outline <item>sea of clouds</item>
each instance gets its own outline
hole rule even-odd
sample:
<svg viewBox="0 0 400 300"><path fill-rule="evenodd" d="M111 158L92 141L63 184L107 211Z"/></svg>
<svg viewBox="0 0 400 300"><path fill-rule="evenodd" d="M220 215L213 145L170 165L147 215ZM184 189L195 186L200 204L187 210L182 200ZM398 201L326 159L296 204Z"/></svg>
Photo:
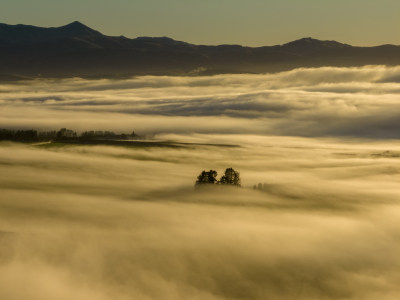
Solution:
<svg viewBox="0 0 400 300"><path fill-rule="evenodd" d="M398 138L400 134L398 103L400 90L400 67L369 66L360 68L337 68L301 69L275 74L253 75L246 74L199 77L157 77L151 76L139 77L126 80L87 80L79 79L26 81L16 84L1 84L0 89L0 101L2 112L0 119L0 127L34 127L39 129L65 127L84 130L89 128L125 130L129 127L145 134L152 133L237 133L271 135L310 136L343 136L377 138Z"/></svg>
<svg viewBox="0 0 400 300"><path fill-rule="evenodd" d="M188 299L223 300L227 299L368 300L397 300L400 296L400 225L400 164L399 118L400 68L377 67L302 69L277 74L255 75L223 75L208 77L140 77L127 80L41 80L0 85L0 127L49 130L67 127L76 130L102 129L137 133L161 139L193 143L173 148L29 145L0 142L0 299L67 300ZM221 175L226 167L233 167L241 173L242 188L215 188L194 190L195 177L203 170L215 169ZM266 184L262 191L251 188L260 182ZM236 146L215 146L207 144L227 144Z"/></svg>

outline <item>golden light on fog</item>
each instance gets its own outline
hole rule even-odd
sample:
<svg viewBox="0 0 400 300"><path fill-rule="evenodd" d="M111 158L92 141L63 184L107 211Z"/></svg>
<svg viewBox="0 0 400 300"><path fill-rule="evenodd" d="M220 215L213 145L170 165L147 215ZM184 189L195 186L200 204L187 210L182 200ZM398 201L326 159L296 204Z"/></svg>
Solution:
<svg viewBox="0 0 400 300"><path fill-rule="evenodd" d="M133 130L156 139L195 143L178 148L160 148L66 145L31 145L0 142L0 299L214 299L398 299L400 276L399 182L400 178L400 151L398 113L400 68L366 67L362 68L328 68L294 71L269 75L226 75L194 78L140 77L123 81L74 79L57 81L35 81L17 85L2 85L0 127L51 129L67 127L77 130L107 129L125 132ZM231 166L240 172L243 188L193 190L193 185L200 170L216 169L220 172ZM251 189L257 183L267 183L263 191ZM210 146L203 144L231 144L239 147Z"/></svg>

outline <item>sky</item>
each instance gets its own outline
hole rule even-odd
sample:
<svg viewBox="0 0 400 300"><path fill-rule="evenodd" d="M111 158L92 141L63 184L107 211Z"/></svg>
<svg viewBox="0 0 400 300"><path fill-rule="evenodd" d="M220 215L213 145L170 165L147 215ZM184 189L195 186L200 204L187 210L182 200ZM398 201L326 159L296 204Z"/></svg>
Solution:
<svg viewBox="0 0 400 300"><path fill-rule="evenodd" d="M360 46L369 46L383 44L400 44L400 28L398 18L400 14L400 1L396 0L249 0L167 0L62 0L2 0L0 4L0 22L10 24L27 24L46 27L55 27L64 25L74 21L79 21L107 35L123 35L130 38L141 36L167 36L175 39L198 44L237 44L256 46L281 44L304 37L311 37L324 40L334 40Z"/></svg>

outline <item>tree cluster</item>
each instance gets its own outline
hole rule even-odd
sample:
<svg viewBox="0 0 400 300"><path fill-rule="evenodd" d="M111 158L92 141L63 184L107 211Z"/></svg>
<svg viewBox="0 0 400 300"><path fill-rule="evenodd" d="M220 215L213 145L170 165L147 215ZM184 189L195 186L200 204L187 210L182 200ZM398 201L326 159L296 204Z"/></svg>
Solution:
<svg viewBox="0 0 400 300"><path fill-rule="evenodd" d="M241 185L240 173L236 171L232 168L227 168L224 173L218 181L217 177L218 173L214 170L204 171L203 170L197 178L197 179L195 183L195 187L199 187L205 185L212 185L216 184L221 185L230 185L240 187Z"/></svg>
<svg viewBox="0 0 400 300"><path fill-rule="evenodd" d="M38 133L37 131L32 129L30 130L16 130L0 129L0 140L16 141L27 142L34 142L38 140Z"/></svg>
<svg viewBox="0 0 400 300"><path fill-rule="evenodd" d="M133 130L131 134L117 134L111 131L84 131L86 132L82 132L80 138L83 139L111 139L109 140L116 139L129 139L133 138L137 136Z"/></svg>
<svg viewBox="0 0 400 300"><path fill-rule="evenodd" d="M22 130L0 129L0 140L4 140L18 142L32 142L55 141L74 141L101 140L127 140L139 137L133 132L130 134L117 134L111 131L85 131L80 134L70 129L62 128L57 131L43 131L39 132L33 129L26 130Z"/></svg>

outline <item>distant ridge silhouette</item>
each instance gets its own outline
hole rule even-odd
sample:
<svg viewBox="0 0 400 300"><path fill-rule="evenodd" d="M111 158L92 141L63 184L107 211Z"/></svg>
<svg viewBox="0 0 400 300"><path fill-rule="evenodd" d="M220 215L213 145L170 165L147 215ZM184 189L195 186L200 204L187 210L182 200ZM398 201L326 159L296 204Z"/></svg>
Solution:
<svg viewBox="0 0 400 300"><path fill-rule="evenodd" d="M77 21L71 23L61 27L45 28L26 25L14 25L0 24L0 42L8 44L18 44L25 45L48 41L53 41L68 38L82 38L94 36L103 36L100 32L94 30Z"/></svg>
<svg viewBox="0 0 400 300"><path fill-rule="evenodd" d="M231 73L256 73L275 72L302 67L379 65L400 65L400 46L384 45L373 47L356 47L334 41L323 41L307 37L281 45L258 47L249 47L237 45L224 45L212 46L191 44L166 37L141 37L130 39L123 36L107 36L77 21L64 26L46 28L20 24L16 25L0 24L0 80L41 77L118 77L149 74L154 75L201 75Z"/></svg>

